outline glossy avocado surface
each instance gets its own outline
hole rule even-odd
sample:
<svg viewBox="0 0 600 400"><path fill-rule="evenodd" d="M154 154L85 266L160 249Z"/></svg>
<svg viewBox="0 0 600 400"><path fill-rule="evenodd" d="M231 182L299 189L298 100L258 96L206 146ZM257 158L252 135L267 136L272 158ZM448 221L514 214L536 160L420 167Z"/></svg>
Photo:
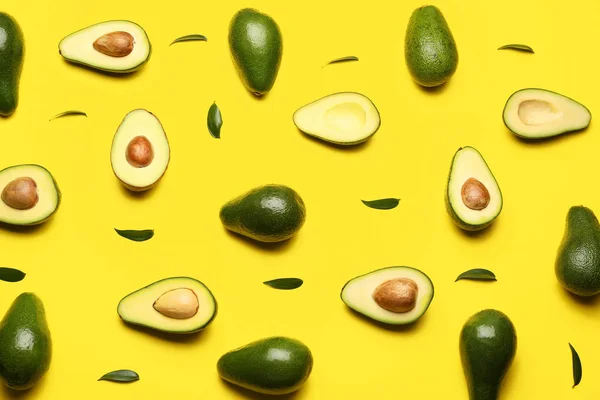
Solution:
<svg viewBox="0 0 600 400"><path fill-rule="evenodd" d="M278 336L258 340L224 354L218 361L217 370L222 379L234 384L259 393L270 394L286 394L298 390L308 379L313 367L313 358L310 350L304 343L292 338Z"/></svg>
<svg viewBox="0 0 600 400"><path fill-rule="evenodd" d="M19 86L23 65L25 49L23 32L15 19L10 15L0 11L0 115L6 117L12 115L15 111L18 105L19 99Z"/></svg>
<svg viewBox="0 0 600 400"><path fill-rule="evenodd" d="M7 387L17 390L25 390L34 386L38 383L49 368L52 356L52 339L46 319L44 306L41 300L34 293L23 293L15 299L0 324L0 378Z"/></svg>
<svg viewBox="0 0 600 400"><path fill-rule="evenodd" d="M306 216L306 210L304 202L298 193L287 186L274 184L257 187L226 203L220 210L220 219L224 226L229 230L261 242L277 242L289 239L303 226Z"/></svg>

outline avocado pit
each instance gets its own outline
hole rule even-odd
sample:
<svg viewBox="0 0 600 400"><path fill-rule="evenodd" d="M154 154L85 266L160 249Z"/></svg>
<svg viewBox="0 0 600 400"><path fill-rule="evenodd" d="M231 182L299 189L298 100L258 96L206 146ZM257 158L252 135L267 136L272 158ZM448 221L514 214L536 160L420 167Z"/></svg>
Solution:
<svg viewBox="0 0 600 400"><path fill-rule="evenodd" d="M133 51L134 45L134 38L130 33L123 31L114 31L106 34L98 38L93 44L94 49L101 53L111 57L121 58L127 56Z"/></svg>
<svg viewBox="0 0 600 400"><path fill-rule="evenodd" d="M562 116L562 112L558 110L549 102L542 100L533 99L531 100L526 100L520 103L518 107L518 114L519 118L525 125L536 126L545 124L559 118Z"/></svg>
<svg viewBox="0 0 600 400"><path fill-rule="evenodd" d="M164 316L175 319L187 319L191 318L197 314L199 306L198 298L192 290L185 288L178 288L166 292L159 297L153 304L153 308Z"/></svg>
<svg viewBox="0 0 600 400"><path fill-rule="evenodd" d="M126 149L126 158L128 163L132 166L136 168L143 168L148 166L153 161L154 157L154 151L151 142L144 136L135 136L129 143Z"/></svg>
<svg viewBox="0 0 600 400"><path fill-rule="evenodd" d="M469 178L463 185L461 189L461 194L462 200L466 207L473 210L479 211L485 209L488 205L490 201L490 194L488 190L483 183L478 180L474 178Z"/></svg>
<svg viewBox="0 0 600 400"><path fill-rule="evenodd" d="M381 308L396 313L403 313L408 312L415 308L417 301L419 287L413 280L406 278L396 278L385 281L376 288L372 295L373 299Z"/></svg>
<svg viewBox="0 0 600 400"><path fill-rule="evenodd" d="M19 177L7 184L3 190L1 196L2 201L11 208L19 210L27 210L33 208L37 203L39 199L36 182L31 177Z"/></svg>

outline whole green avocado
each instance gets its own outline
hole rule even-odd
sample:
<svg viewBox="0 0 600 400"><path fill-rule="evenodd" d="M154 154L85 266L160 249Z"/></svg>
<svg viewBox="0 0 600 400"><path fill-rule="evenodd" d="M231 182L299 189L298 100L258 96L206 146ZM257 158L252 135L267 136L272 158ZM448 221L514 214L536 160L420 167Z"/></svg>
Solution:
<svg viewBox="0 0 600 400"><path fill-rule="evenodd" d="M565 229L563 238L558 249L555 265L555 271L557 279L566 290L578 296L592 296L600 293L600 224L592 210L583 206L574 206L569 209L566 219Z"/></svg>
<svg viewBox="0 0 600 400"><path fill-rule="evenodd" d="M19 99L19 85L23 66L24 54L24 37L21 29L19 25L13 17L6 13L0 11L0 115L6 117L12 115L15 111L18 105Z"/></svg>
<svg viewBox="0 0 600 400"><path fill-rule="evenodd" d="M280 242L290 238L298 232L305 222L306 212L305 204L299 194L287 186L276 184L270 184L254 188L228 202L220 209L220 219L225 228L229 230L261 242Z"/></svg>
<svg viewBox="0 0 600 400"><path fill-rule="evenodd" d="M263 96L271 90L275 82L281 62L282 54L282 36L278 25L271 17L254 9L246 8L237 12L230 22L228 38L232 58L246 88L256 96Z"/></svg>
<svg viewBox="0 0 600 400"><path fill-rule="evenodd" d="M516 353L517 339L515 328L508 316L498 310L486 309L475 314L466 321L461 331L459 348L464 372L467 382L470 400L497 400L499 395L502 383L507 372L511 365Z"/></svg>
<svg viewBox="0 0 600 400"><path fill-rule="evenodd" d="M429 5L416 9L412 14L407 27L405 38L405 58L410 74L417 83L425 87L433 87L441 85L452 77L458 67L458 51L451 31L442 13L437 7Z"/></svg>
<svg viewBox="0 0 600 400"><path fill-rule="evenodd" d="M0 323L0 379L7 387L17 390L26 390L36 385L47 371L50 365L52 354L52 344L50 332L47 324L43 302L33 293L23 293L16 298Z"/></svg>
<svg viewBox="0 0 600 400"><path fill-rule="evenodd" d="M258 340L224 354L218 361L217 366L218 373L222 379L239 386L260 393L275 395L287 394L298 390L308 379L313 367L313 358L310 349L303 343L295 339L286 337L277 336Z"/></svg>

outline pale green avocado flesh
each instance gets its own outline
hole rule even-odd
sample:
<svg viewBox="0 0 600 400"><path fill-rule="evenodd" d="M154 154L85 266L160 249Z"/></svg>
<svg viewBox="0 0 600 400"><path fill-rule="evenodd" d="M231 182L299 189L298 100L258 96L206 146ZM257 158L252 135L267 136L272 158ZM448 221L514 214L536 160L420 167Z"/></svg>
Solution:
<svg viewBox="0 0 600 400"><path fill-rule="evenodd" d="M342 92L329 95L314 101L298 109L293 116L294 123L298 129L306 134L324 141L342 145L351 145L361 143L372 137L380 127L381 119L378 110L371 100L362 94L350 92Z"/></svg>
<svg viewBox="0 0 600 400"><path fill-rule="evenodd" d="M121 319L127 323L169 333L186 334L200 331L213 321L216 316L218 307L216 299L208 288L201 282L191 277L171 277L153 283L126 296L119 302L117 311Z"/></svg>
<svg viewBox="0 0 600 400"><path fill-rule="evenodd" d="M155 186L167 170L170 159L170 148L167 136L158 118L152 113L144 109L136 109L126 115L118 128L113 139L111 151L111 163L114 174L124 186L133 191L142 191L147 190ZM136 163L136 158L130 158L131 152L137 157L143 157L147 161L142 164Z"/></svg>
<svg viewBox="0 0 600 400"><path fill-rule="evenodd" d="M42 223L52 217L59 207L61 200L61 193L56 182L50 172L42 166L33 164L23 164L9 167L0 171L0 190L2 194L0 204L0 222L15 225L34 225ZM15 199L25 195L31 200L15 208ZM21 184L24 179L31 183L29 187Z"/></svg>
<svg viewBox="0 0 600 400"><path fill-rule="evenodd" d="M344 286L341 292L341 299L346 305L355 311L379 322L392 325L400 325L413 323L423 316L429 307L434 295L434 287L432 282L426 274L416 268L401 266L395 266L376 270L349 280ZM412 305L401 311L393 310L386 304L379 301L377 295L379 286L397 280L412 281L417 290L413 294ZM399 299L394 297L402 294L403 288L402 286L391 292L389 302Z"/></svg>
<svg viewBox="0 0 600 400"><path fill-rule="evenodd" d="M474 231L483 229L491 224L501 212L503 204L502 194L495 177L480 152L473 147L467 146L461 148L456 152L452 161L447 183L445 195L445 202L447 211L456 225L465 230Z"/></svg>
<svg viewBox="0 0 600 400"><path fill-rule="evenodd" d="M508 129L517 136L528 139L541 139L551 137L570 132L578 131L588 127L591 120L591 113L585 106L574 100L563 95L543 89L531 88L517 91L510 96L503 111L503 120Z"/></svg>
<svg viewBox="0 0 600 400"><path fill-rule="evenodd" d="M134 22L123 20L113 20L99 23L89 26L66 36L59 42L59 52L67 61L103 71L117 73L126 73L136 71L148 61L152 52L150 40L143 28ZM113 53L103 50L107 47L93 46L102 36L105 40L100 42L112 48L117 45L121 47L122 53ZM120 32L120 42L113 37L108 44L106 35L110 35L116 32ZM123 37L127 37L127 42L123 42ZM123 50L125 46L127 51Z"/></svg>

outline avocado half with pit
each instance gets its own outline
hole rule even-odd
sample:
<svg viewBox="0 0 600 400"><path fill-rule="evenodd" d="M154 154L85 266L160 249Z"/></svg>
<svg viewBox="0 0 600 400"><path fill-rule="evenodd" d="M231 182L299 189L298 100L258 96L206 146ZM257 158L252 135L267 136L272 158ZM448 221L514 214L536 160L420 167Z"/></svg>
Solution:
<svg viewBox="0 0 600 400"><path fill-rule="evenodd" d="M423 316L429 307L434 296L434 287L432 282L426 274L415 268L404 266L395 266L376 270L349 280L344 286L341 292L341 299L349 307L355 311L379 322L392 325L401 325L413 323Z"/></svg>
<svg viewBox="0 0 600 400"><path fill-rule="evenodd" d="M326 96L301 107L294 113L293 118L294 123L298 129L306 134L324 141L340 145L355 145L366 141L374 135L379 129L381 122L380 114L372 101L362 94L351 92L341 92Z"/></svg>
<svg viewBox="0 0 600 400"><path fill-rule="evenodd" d="M499 186L494 175L480 152L473 147L467 146L459 149L455 154L452 161L445 191L445 203L447 212L458 227L468 231L477 231L486 228L499 216L503 206L503 197Z"/></svg>
<svg viewBox="0 0 600 400"><path fill-rule="evenodd" d="M589 126L591 119L591 113L584 105L564 95L543 89L533 88L526 88L512 94L506 103L503 113L503 119L506 126L512 133L519 137L529 139L541 139L581 130Z"/></svg>
<svg viewBox="0 0 600 400"><path fill-rule="evenodd" d="M133 191L143 191L153 188L166 172L170 159L170 148L167 136L158 118L152 113L144 109L136 109L126 115L118 128L113 139L111 151L111 163L113 171L116 176L125 187Z"/></svg>
<svg viewBox="0 0 600 400"><path fill-rule="evenodd" d="M171 277L153 283L126 296L119 302L117 311L120 318L127 323L169 333L186 334L197 332L208 326L216 316L218 307L217 302L211 291L202 282L190 277Z"/></svg>
<svg viewBox="0 0 600 400"><path fill-rule="evenodd" d="M91 68L103 71L117 73L129 73L137 70L149 60L152 51L150 41L144 29L134 22L123 20L113 20L99 23L89 26L71 34L62 39L59 44L59 52L63 58L70 62L87 66Z"/></svg>
<svg viewBox="0 0 600 400"><path fill-rule="evenodd" d="M42 166L34 164L26 164L8 167L0 171L1 200L0 205L0 222L15 225L35 225L43 223L53 216L58 209L61 201L61 193L55 180L50 172Z"/></svg>

